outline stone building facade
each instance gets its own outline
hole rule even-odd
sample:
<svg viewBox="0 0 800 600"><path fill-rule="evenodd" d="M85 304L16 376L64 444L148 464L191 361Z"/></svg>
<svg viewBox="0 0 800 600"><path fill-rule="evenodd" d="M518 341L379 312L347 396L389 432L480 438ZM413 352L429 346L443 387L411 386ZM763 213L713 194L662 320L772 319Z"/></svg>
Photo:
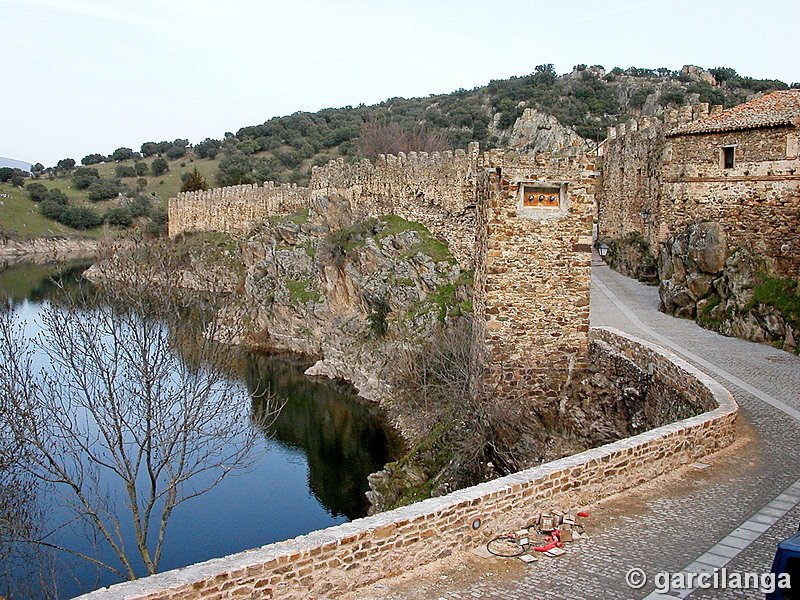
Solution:
<svg viewBox="0 0 800 600"><path fill-rule="evenodd" d="M374 163L363 161L352 165L337 160L313 171L309 188L242 186L182 194L169 202L170 235L193 230L245 232L269 216L294 212L307 206L312 196L339 196L349 201L356 213L366 216L393 214L422 223L436 236L445 241L463 268L475 271L474 316L478 356L488 366L487 383L495 397L556 397L576 370L585 369L588 344L588 315L592 220L594 211L594 188L597 174L592 160L585 155L552 157L548 154L522 155L493 151L480 155L477 144L471 144L466 152L382 156Z"/></svg>
<svg viewBox="0 0 800 600"><path fill-rule="evenodd" d="M748 248L769 260L776 274L800 277L800 157L798 153L800 134L800 90L781 90L726 110L703 103L664 113L663 118L641 118L612 129L600 152L603 157L603 181L598 192L598 235L603 240L615 240L637 233L656 256L661 244L690 225L704 221L718 221L727 237L729 246Z"/></svg>

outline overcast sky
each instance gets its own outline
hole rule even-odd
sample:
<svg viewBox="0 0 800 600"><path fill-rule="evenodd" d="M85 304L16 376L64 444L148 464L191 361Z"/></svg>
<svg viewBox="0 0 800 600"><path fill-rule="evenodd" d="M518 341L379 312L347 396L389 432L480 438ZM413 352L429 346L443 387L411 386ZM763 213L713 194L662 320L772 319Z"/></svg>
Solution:
<svg viewBox="0 0 800 600"><path fill-rule="evenodd" d="M678 69L685 64L732 67L744 75L800 82L799 0L753 0L533 1L342 0L337 2L318 0L0 0L0 49L3 67L0 82L0 156L52 165L65 156L79 160L88 153L108 154L121 145L138 149L143 142L188 138L192 143L292 112L379 102L393 96L424 96L483 85L490 80L530 74L537 64L553 63L558 73L569 72L575 64Z"/></svg>

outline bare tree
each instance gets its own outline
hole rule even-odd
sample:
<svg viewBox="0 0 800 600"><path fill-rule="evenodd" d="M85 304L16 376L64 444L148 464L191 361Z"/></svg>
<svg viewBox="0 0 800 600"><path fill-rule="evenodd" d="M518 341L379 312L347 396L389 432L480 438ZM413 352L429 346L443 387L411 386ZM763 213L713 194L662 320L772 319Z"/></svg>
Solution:
<svg viewBox="0 0 800 600"><path fill-rule="evenodd" d="M177 506L215 487L229 472L247 467L255 459L259 429L252 421L274 419L276 410L260 408L256 417L249 401L243 402L226 374L224 361L233 358L228 348L215 342L217 320L186 315L186 305L167 288L154 288L148 284L147 270L130 261L118 261L113 270L125 280L114 286L114 302L102 297L61 298L43 312L41 333L33 343L23 339L6 311L0 319L0 402L5 408L1 425L24 456L20 463L30 477L53 486L62 502L72 509L74 524L85 527L110 550L113 561L60 545L57 528L26 538L37 545L71 553L128 579L136 579L139 561L148 575L157 572L170 517ZM45 356L49 364L34 369L33 349ZM124 531L129 522L133 527L134 552Z"/></svg>
<svg viewBox="0 0 800 600"><path fill-rule="evenodd" d="M409 130L392 121L387 122L375 120L369 120L363 125L361 134L358 140L358 147L364 157L373 159L382 154L397 154L401 152L407 153L412 151L431 152L444 151L451 148L444 134L440 132L419 127Z"/></svg>
<svg viewBox="0 0 800 600"><path fill-rule="evenodd" d="M523 397L496 399L494 387L498 378L488 377L482 359L477 352L471 320L462 318L449 321L419 347L400 352L389 367L388 376L393 386L394 396L402 410L410 408L438 437L433 440L434 452L450 458L440 477L456 487L471 485L487 478L516 471L521 467L525 458L515 447L520 437L536 425L526 413L527 405ZM499 378L503 375L502 365L498 365Z"/></svg>

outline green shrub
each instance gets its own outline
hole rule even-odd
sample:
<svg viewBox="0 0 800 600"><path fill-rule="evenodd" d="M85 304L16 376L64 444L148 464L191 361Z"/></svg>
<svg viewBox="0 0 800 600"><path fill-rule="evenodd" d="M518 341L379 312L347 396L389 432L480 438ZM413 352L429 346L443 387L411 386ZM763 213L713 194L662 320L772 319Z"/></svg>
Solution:
<svg viewBox="0 0 800 600"><path fill-rule="evenodd" d="M95 228L101 225L103 221L102 217L95 211L85 206L65 206L58 220L63 224L73 228L82 230Z"/></svg>
<svg viewBox="0 0 800 600"><path fill-rule="evenodd" d="M76 167L72 177L73 184L77 189L82 190L86 189L94 182L100 179L99 171L95 168L87 167Z"/></svg>
<svg viewBox="0 0 800 600"><path fill-rule="evenodd" d="M151 210L151 204L147 197L142 195L137 195L131 199L127 206L127 208L130 212L133 218L137 218L148 215Z"/></svg>
<svg viewBox="0 0 800 600"><path fill-rule="evenodd" d="M119 228L126 228L133 224L134 218L129 208L125 207L113 207L108 210L105 215L105 220L108 225Z"/></svg>
<svg viewBox="0 0 800 600"><path fill-rule="evenodd" d="M137 172L134 166L126 165L117 165L115 168L115 173L117 178L128 177L137 177Z"/></svg>
<svg viewBox="0 0 800 600"><path fill-rule="evenodd" d="M63 213L66 207L52 200L46 199L39 203L39 209L41 214L46 217L60 222Z"/></svg>
<svg viewBox="0 0 800 600"><path fill-rule="evenodd" d="M94 182L88 187L87 196L88 200L92 202L97 202L110 199L116 197L122 190L120 183L113 180L100 179Z"/></svg>
<svg viewBox="0 0 800 600"><path fill-rule="evenodd" d="M48 193L48 189L45 185L40 183L35 182L26 184L25 188L30 198L34 202L40 202L46 198Z"/></svg>
<svg viewBox="0 0 800 600"><path fill-rule="evenodd" d="M68 199L66 195L63 191L54 188L48 191L46 198L51 201L60 205L64 206L68 204Z"/></svg>
<svg viewBox="0 0 800 600"><path fill-rule="evenodd" d="M153 176L157 177L162 175L169 170L169 165L166 159L159 157L155 158L151 164L151 172Z"/></svg>

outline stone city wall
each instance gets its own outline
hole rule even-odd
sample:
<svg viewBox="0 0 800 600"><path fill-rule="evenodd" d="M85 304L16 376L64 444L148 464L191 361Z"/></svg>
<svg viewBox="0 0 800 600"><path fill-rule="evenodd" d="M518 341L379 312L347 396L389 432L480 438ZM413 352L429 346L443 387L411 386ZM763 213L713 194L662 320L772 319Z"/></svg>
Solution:
<svg viewBox="0 0 800 600"><path fill-rule="evenodd" d="M169 202L169 232L171 236L187 231L245 232L270 216L288 214L307 207L312 194L325 196L338 195L351 202L355 214L362 216L378 216L393 214L423 224L435 235L447 242L453 254L463 266L471 268L473 264L475 223L474 174L478 151L478 143L472 143L467 152L415 153L381 156L373 163L367 160L350 165L339 158L313 170L308 188L266 182L263 186L247 185L216 188L206 191L181 193Z"/></svg>
<svg viewBox="0 0 800 600"><path fill-rule="evenodd" d="M602 179L597 194L598 234L601 239L619 239L632 232L638 232L649 245L654 246L665 239L659 215L662 193L662 170L665 159L665 133L669 130L722 110L721 106L709 107L708 103L701 103L674 110L669 110L653 117L641 117L609 129L607 138L600 148L602 159Z"/></svg>
<svg viewBox="0 0 800 600"><path fill-rule="evenodd" d="M658 215L661 181L660 173L664 147L664 124L660 119L644 117L612 129L603 149L602 177L597 196L598 224L598 234L601 239L616 239L624 237L630 232L639 232L650 242L658 231L652 229L653 220L644 216Z"/></svg>
<svg viewBox="0 0 800 600"><path fill-rule="evenodd" d="M435 235L446 241L452 253L462 265L472 267L475 239L475 172L479 150L478 143L471 143L468 150L438 153L412 152L405 154L380 156L374 163L366 160L350 165L339 159L313 169L310 184L312 194L327 196L338 195L349 201L358 215L377 216L392 214L423 224Z"/></svg>
<svg viewBox="0 0 800 600"><path fill-rule="evenodd" d="M289 214L307 207L310 199L308 188L288 184L276 185L269 180L263 186L253 185L244 185L214 188L205 191L185 192L180 193L168 202L169 232L170 237L188 231L246 232L272 215Z"/></svg>
<svg viewBox="0 0 800 600"><path fill-rule="evenodd" d="M78 597L82 600L220 600L230 598L305 600L318 599L363 587L383 578L394 576L456 552L465 551L485 543L499 533L527 526L533 516L544 511L570 511L633 487L725 447L733 440L737 406L731 395L721 385L674 355L649 343L608 328L592 329L593 337L621 353L660 382L708 410L702 414L628 438L447 495L244 552L106 588Z"/></svg>
<svg viewBox="0 0 800 600"><path fill-rule="evenodd" d="M556 398L573 371L585 368L588 343L589 288L591 269L591 233L594 210L594 191L597 175L593 161L585 157L551 157L546 154L518 155L491 150L482 157L483 176L478 185L487 200L481 200L478 233L480 254L476 256L476 321L484 330L488 387L499 398ZM551 188L558 191L560 206L530 209L522 204L521 189L526 186Z"/></svg>
<svg viewBox="0 0 800 600"><path fill-rule="evenodd" d="M312 196L338 196L350 202L356 216L397 215L423 224L435 235L445 241L463 268L475 270L478 283L475 287L476 320L486 349L485 363L491 365L492 386L502 398L541 396L555 397L562 390L571 370L586 367L591 238L596 172L593 161L584 155L552 157L548 154L522 155L493 151L480 155L478 143L471 143L467 151L382 156L374 163L364 161L350 165L339 159L312 171L310 188L242 186L183 194L170 201L170 234L191 230L244 231L271 215L291 212L307 205ZM530 210L521 206L520 185L524 181L556 187L558 199L555 206Z"/></svg>

